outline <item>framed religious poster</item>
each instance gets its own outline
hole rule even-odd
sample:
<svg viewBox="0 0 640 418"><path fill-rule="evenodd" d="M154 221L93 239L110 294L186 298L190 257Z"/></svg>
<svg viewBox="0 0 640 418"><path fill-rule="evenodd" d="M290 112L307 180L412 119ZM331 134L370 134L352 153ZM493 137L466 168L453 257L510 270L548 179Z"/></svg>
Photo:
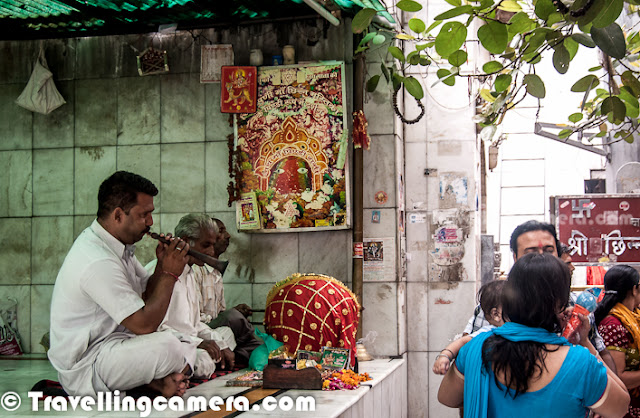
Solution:
<svg viewBox="0 0 640 418"><path fill-rule="evenodd" d="M255 193L260 217L260 230L269 232L317 230L323 228L344 229L349 227L349 188L347 158L347 140L344 74L344 64L340 62L323 62L323 63L292 66L259 67L257 85L257 110L253 113L241 113L236 119L236 166L238 171L236 179L239 194Z"/></svg>
<svg viewBox="0 0 640 418"><path fill-rule="evenodd" d="M256 111L256 97L257 67L247 66L223 66L221 69L221 113L247 113Z"/></svg>

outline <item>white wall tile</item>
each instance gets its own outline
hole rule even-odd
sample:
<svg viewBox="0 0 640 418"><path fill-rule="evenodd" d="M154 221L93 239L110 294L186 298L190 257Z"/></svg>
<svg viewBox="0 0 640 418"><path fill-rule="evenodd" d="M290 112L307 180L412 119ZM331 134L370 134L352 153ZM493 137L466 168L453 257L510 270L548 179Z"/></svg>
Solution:
<svg viewBox="0 0 640 418"><path fill-rule="evenodd" d="M32 284L54 284L58 272L68 251L73 243L73 216L65 216L63 217L36 217L32 219L32 244L31 248L32 268Z"/></svg>
<svg viewBox="0 0 640 418"><path fill-rule="evenodd" d="M204 143L195 143L193 144L162 144L161 149L161 182L159 188L162 192L161 206L157 209L163 212L178 212L182 213L203 212L205 208L205 180L203 175L197 175L204 172Z"/></svg>
<svg viewBox="0 0 640 418"><path fill-rule="evenodd" d="M32 151L27 151L18 150L0 152L0 167L4 167L0 174L0 196L4 196L0 201L0 216L6 217L15 216L32 216L32 210L33 187L32 182Z"/></svg>
<svg viewBox="0 0 640 418"><path fill-rule="evenodd" d="M93 80L76 80L75 85L76 90L75 127L75 147L84 146L88 147L112 145L116 145L117 141L117 90L112 79L95 79Z"/></svg>
<svg viewBox="0 0 640 418"><path fill-rule="evenodd" d="M2 266L2 273L0 276L0 284L5 285L31 284L31 218L0 218L0 236L4 238L0 242L0 266Z"/></svg>
<svg viewBox="0 0 640 418"><path fill-rule="evenodd" d="M172 74L162 77L161 84L161 143L186 142L197 142L204 141L204 86L199 81L199 74Z"/></svg>
<svg viewBox="0 0 640 418"><path fill-rule="evenodd" d="M117 141L118 145L147 144L156 144L160 142L160 77L139 77L121 78L117 80L118 102Z"/></svg>
<svg viewBox="0 0 640 418"><path fill-rule="evenodd" d="M3 139L0 143L0 150L7 150L30 149L33 143L32 136L32 112L24 108L17 105L15 101L20 95L25 87L25 84L3 84L0 90L0 123L3 128L2 135Z"/></svg>
<svg viewBox="0 0 640 418"><path fill-rule="evenodd" d="M39 285L31 287L31 345L30 352L35 353L45 353L44 347L39 343L45 333L49 332L50 324L50 313L51 299L54 286L52 285Z"/></svg>
<svg viewBox="0 0 640 418"><path fill-rule="evenodd" d="M205 119L205 130L206 141L221 141L227 144L227 136L233 133L233 128L229 121L233 119L233 115L220 113L220 102L221 88L219 83L205 84L205 104L206 108Z"/></svg>
<svg viewBox="0 0 640 418"><path fill-rule="evenodd" d="M384 208L396 206L396 182L397 178L395 174L395 143L393 135L377 135L372 136L371 147L369 151L365 151L363 157L364 170L363 177L363 204L365 208ZM383 203L378 203L375 198L377 192L384 192L387 196L387 201Z"/></svg>
<svg viewBox="0 0 640 418"><path fill-rule="evenodd" d="M462 333L469 319L473 314L476 304L476 283L472 281L470 282L459 282L451 284L447 283L431 283L427 296L428 304L427 309L429 318L447 318L447 321L431 321L427 331L428 334L426 350L431 351L439 351L450 343L456 335Z"/></svg>
<svg viewBox="0 0 640 418"><path fill-rule="evenodd" d="M362 327L363 331L362 335L366 336L369 331L374 331L378 334L374 342L367 345L367 351L374 356L386 356L398 354L398 333L397 326L398 322L397 311L397 283L393 282L378 283L366 282L363 285L363 299L360 303L364 309L362 313Z"/></svg>
<svg viewBox="0 0 640 418"><path fill-rule="evenodd" d="M295 273L299 272L298 255L298 233L272 233L270 234L253 234L251 241L251 253L252 265L256 273L255 277L256 283L276 283Z"/></svg>
<svg viewBox="0 0 640 418"><path fill-rule="evenodd" d="M318 273L327 275L335 278L345 283L349 281L351 270L350 263L352 251L350 244L350 237L351 231L347 230L345 231L319 232L300 233L299 238L299 270L303 273Z"/></svg>
<svg viewBox="0 0 640 418"><path fill-rule="evenodd" d="M406 315L410 323L407 341L407 349L410 351L425 351L428 343L428 329L435 325L430 322L428 293L429 294L429 283L419 283L407 282Z"/></svg>
<svg viewBox="0 0 640 418"><path fill-rule="evenodd" d="M116 171L116 147L82 147L75 149L74 184L75 214L82 214L87 215L96 213L98 208L98 201L97 199L99 187L103 181Z"/></svg>
<svg viewBox="0 0 640 418"><path fill-rule="evenodd" d="M33 150L33 216L69 215L73 214L74 206L74 175L73 166L74 152L72 148L62 149Z"/></svg>

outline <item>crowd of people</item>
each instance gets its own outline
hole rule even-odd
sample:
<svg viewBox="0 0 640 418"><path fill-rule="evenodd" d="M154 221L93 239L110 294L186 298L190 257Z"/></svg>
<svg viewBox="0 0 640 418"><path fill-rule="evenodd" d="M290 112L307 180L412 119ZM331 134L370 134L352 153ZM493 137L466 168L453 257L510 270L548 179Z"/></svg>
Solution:
<svg viewBox="0 0 640 418"><path fill-rule="evenodd" d="M156 260L143 267L134 255L135 244L150 231L157 188L149 180L130 172L118 171L99 186L97 219L79 235L67 255L57 277L52 297L49 359L58 372L60 382L68 394L96 396L98 392L132 389L143 385L166 396L184 395L189 377L207 378L218 368L232 369L236 363L246 364L252 351L260 344L248 319L253 310L245 303L227 310L224 298L222 272L194 255L199 253L215 259L227 250L230 237L223 222L206 214L192 213L181 218L172 234L162 235L156 250ZM554 226L531 220L515 228L510 241L515 263L506 280L490 282L479 290L479 304L464 331L464 335L437 354L433 372L444 375L437 399L446 406L463 408L466 417L512 417L583 417L593 414L603 417L640 417L640 274L631 266L615 265L604 275L604 296L593 315L579 315L579 330L568 340L560 335L574 310L570 290L573 267L569 251L559 243Z"/></svg>
<svg viewBox="0 0 640 418"><path fill-rule="evenodd" d="M617 265L610 268L604 276L604 295L593 314L587 315L577 314L579 329L566 339L562 334L574 310L575 297L570 291L573 268L569 248L559 242L553 225L536 221L529 221L517 227L512 234L510 244L515 262L506 280L490 282L482 286L479 293L480 302L463 333L463 337L454 341L437 355L433 368L434 373L444 375L438 394L438 400L444 405L461 409L461 416L472 417L624 417L635 418L640 417L640 287L640 276L637 270L627 265Z"/></svg>
<svg viewBox="0 0 640 418"><path fill-rule="evenodd" d="M228 248L230 236L223 222L206 214L188 214L179 221L174 234L162 235L156 250L156 258L145 269L134 255L135 244L148 234L153 223L154 198L158 193L156 186L146 178L130 172L118 171L105 180L99 188L97 219L78 236L66 257L56 279L51 304L50 349L47 355L57 371L61 385L68 394L96 396L98 392L123 391L143 386L168 397L185 394L189 377L208 378L217 368L230 369L237 363L247 364L251 352L260 344L248 319L253 310L245 303L227 310L224 298L222 273L193 255L197 253L216 259Z"/></svg>

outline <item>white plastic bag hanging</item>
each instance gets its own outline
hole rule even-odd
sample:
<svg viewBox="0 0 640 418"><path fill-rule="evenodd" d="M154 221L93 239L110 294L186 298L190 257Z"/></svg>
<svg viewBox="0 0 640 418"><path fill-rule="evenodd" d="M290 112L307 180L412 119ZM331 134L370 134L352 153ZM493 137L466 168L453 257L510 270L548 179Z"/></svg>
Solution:
<svg viewBox="0 0 640 418"><path fill-rule="evenodd" d="M31 111L44 114L48 114L67 102L58 91L52 78L53 74L49 71L45 57L43 48L41 46L38 58L35 63L33 71L27 85L19 97L15 101L18 105Z"/></svg>

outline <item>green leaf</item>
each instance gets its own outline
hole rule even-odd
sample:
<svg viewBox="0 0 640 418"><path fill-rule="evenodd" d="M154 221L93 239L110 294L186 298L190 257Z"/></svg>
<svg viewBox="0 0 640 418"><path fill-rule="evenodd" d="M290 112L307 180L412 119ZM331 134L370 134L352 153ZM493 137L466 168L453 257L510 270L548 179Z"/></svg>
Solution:
<svg viewBox="0 0 640 418"><path fill-rule="evenodd" d="M593 72L602 70L602 66L594 66L596 67L592 67L588 69L589 72Z"/></svg>
<svg viewBox="0 0 640 418"><path fill-rule="evenodd" d="M621 76L621 78L623 85L629 87L635 96L640 98L640 82L631 71L627 70Z"/></svg>
<svg viewBox="0 0 640 418"><path fill-rule="evenodd" d="M528 74L524 76L523 82L526 86L526 91L533 96L537 98L545 98L546 92L544 84L540 77L535 74Z"/></svg>
<svg viewBox="0 0 640 418"><path fill-rule="evenodd" d="M421 55L419 62L421 66L427 66L432 62L426 57L422 57Z"/></svg>
<svg viewBox="0 0 640 418"><path fill-rule="evenodd" d="M637 118L640 114L639 103L637 98L630 93L626 91L621 91L619 97L622 99L626 109L626 115L630 118Z"/></svg>
<svg viewBox="0 0 640 418"><path fill-rule="evenodd" d="M372 92L376 90L378 84L380 79L380 76L381 75L377 74L373 76L368 80L367 79L366 88L367 92Z"/></svg>
<svg viewBox="0 0 640 418"><path fill-rule="evenodd" d="M524 33L530 31L534 29L536 25L534 21L530 19L528 15L524 12L517 12L509 21L508 30L511 35L519 34Z"/></svg>
<svg viewBox="0 0 640 418"><path fill-rule="evenodd" d="M599 28L603 28L608 26L616 20L619 16L623 8L624 0L607 0L599 14L594 18L592 22L593 26Z"/></svg>
<svg viewBox="0 0 640 418"><path fill-rule="evenodd" d="M408 63L409 62L412 65L418 65L420 61L420 57L421 58L418 51L412 51L412 52L408 54L406 58Z"/></svg>
<svg viewBox="0 0 640 418"><path fill-rule="evenodd" d="M413 31L417 33L421 33L425 30L426 26L424 22L421 19L417 18L411 18L408 23L409 28Z"/></svg>
<svg viewBox="0 0 640 418"><path fill-rule="evenodd" d="M562 129L558 134L559 139L565 139L569 137L573 132L573 130L571 129Z"/></svg>
<svg viewBox="0 0 640 418"><path fill-rule="evenodd" d="M496 61L490 61L486 63L485 63L482 68L483 70L486 74L493 73L500 71L503 67L503 66L500 62Z"/></svg>
<svg viewBox="0 0 640 418"><path fill-rule="evenodd" d="M478 11L483 11L492 7L495 3L493 0L480 0L480 4L474 8ZM447 0L446 0L444 1L449 1Z"/></svg>
<svg viewBox="0 0 640 418"><path fill-rule="evenodd" d="M593 48L597 45L595 43L589 35L582 33L575 33L570 36L574 41L575 41L589 48Z"/></svg>
<svg viewBox="0 0 640 418"><path fill-rule="evenodd" d="M452 76L450 71L446 69L439 69L436 73L436 74L440 81L449 86L453 86L455 83L455 76Z"/></svg>
<svg viewBox="0 0 640 418"><path fill-rule="evenodd" d="M571 88L571 92L584 92L592 89L599 84L599 78L594 75L587 75L576 82Z"/></svg>
<svg viewBox="0 0 640 418"><path fill-rule="evenodd" d="M468 55L464 50L459 50L449 55L448 60L448 61L451 65L455 67L459 67L465 63L467 59Z"/></svg>
<svg viewBox="0 0 640 418"><path fill-rule="evenodd" d="M390 74L388 69L383 62L382 64L381 62L381 71L385 78L387 82L388 83L390 79Z"/></svg>
<svg viewBox="0 0 640 418"><path fill-rule="evenodd" d="M579 113L574 113L569 116L568 118L572 123L576 123L583 119L584 114L577 112Z"/></svg>
<svg viewBox="0 0 640 418"><path fill-rule="evenodd" d="M444 0L448 3L455 7L460 6L462 5L461 0Z"/></svg>
<svg viewBox="0 0 640 418"><path fill-rule="evenodd" d="M377 35L378 35L377 32L373 31L371 32L370 32L366 35L365 35L361 41L360 40L359 46L363 46L367 44L370 41Z"/></svg>
<svg viewBox="0 0 640 418"><path fill-rule="evenodd" d="M539 47L544 43L546 36L546 32L542 31L536 31L530 35L525 38L526 42L524 43L525 47L523 53L530 56L534 55Z"/></svg>
<svg viewBox="0 0 640 418"><path fill-rule="evenodd" d="M395 46L390 46L389 45L388 50L394 58L403 63L405 62L405 58L403 53L401 49Z"/></svg>
<svg viewBox="0 0 640 418"><path fill-rule="evenodd" d="M553 4L551 0L538 0L535 5L535 14L542 20L546 21L550 14L558 10L556 8Z"/></svg>
<svg viewBox="0 0 640 418"><path fill-rule="evenodd" d="M357 13L354 17L352 21L352 32L356 34L360 33L366 29L370 25L371 21L376 14L376 10L371 8L364 8Z"/></svg>
<svg viewBox="0 0 640 418"><path fill-rule="evenodd" d="M463 6L457 7L448 10L436 16L433 20L440 21L445 20L465 14L471 13L474 8L470 5L465 5Z"/></svg>
<svg viewBox="0 0 640 418"><path fill-rule="evenodd" d="M421 10L423 6L419 3L415 1L411 0L400 0L396 5L396 7L406 12L416 12Z"/></svg>
<svg viewBox="0 0 640 418"><path fill-rule="evenodd" d="M591 35L596 45L604 52L612 57L619 59L625 58L626 50L626 44L623 32L619 25L615 22L604 28L591 27Z"/></svg>
<svg viewBox="0 0 640 418"><path fill-rule="evenodd" d="M386 37L380 33L373 38L372 43L375 45L379 45L385 42L386 41Z"/></svg>
<svg viewBox="0 0 640 418"><path fill-rule="evenodd" d="M556 12L551 13L548 17L546 21L546 26L551 26L555 24L564 20L564 16L560 13L556 11Z"/></svg>
<svg viewBox="0 0 640 418"><path fill-rule="evenodd" d="M488 21L478 29L477 34L478 38L485 49L493 54L499 54L503 52L507 46L508 42L508 33L506 25L500 22L491 20Z"/></svg>
<svg viewBox="0 0 640 418"><path fill-rule="evenodd" d="M612 115L614 123L623 121L626 115L626 108L624 104L621 99L615 96L610 96L603 100L601 107L601 111L603 115Z"/></svg>
<svg viewBox="0 0 640 418"><path fill-rule="evenodd" d="M424 96L423 88L419 81L412 76L404 78L404 86L408 93L418 100L421 100Z"/></svg>
<svg viewBox="0 0 640 418"><path fill-rule="evenodd" d="M590 32L590 27L586 27L591 25L593 20L597 17L604 8L609 0L594 0L591 5L586 11L584 15L578 18L578 24L580 29L584 32ZM586 4L586 0L581 1L577 1L576 3L580 3L584 6Z"/></svg>
<svg viewBox="0 0 640 418"><path fill-rule="evenodd" d="M425 31L426 34L430 33L431 30L443 23L442 21L437 20L433 22Z"/></svg>
<svg viewBox="0 0 640 418"><path fill-rule="evenodd" d="M462 46L466 39L467 33L466 27L461 22L448 22L444 24L436 38L435 45L436 52L443 57L447 57L452 53L458 50Z"/></svg>
<svg viewBox="0 0 640 418"><path fill-rule="evenodd" d="M554 47L553 62L554 67L559 74L564 74L568 71L570 59L570 55L568 50L561 44Z"/></svg>
<svg viewBox="0 0 640 418"><path fill-rule="evenodd" d="M632 143L634 142L634 138L633 135L628 135L623 138L626 142L631 144Z"/></svg>
<svg viewBox="0 0 640 418"><path fill-rule="evenodd" d="M497 93L498 92L502 92L507 90L511 83L512 79L512 78L510 74L502 74L497 76L494 83L494 87Z"/></svg>
<svg viewBox="0 0 640 418"><path fill-rule="evenodd" d="M569 59L571 62L575 56L578 50L579 46L579 44L575 41L569 37L566 37L563 42L569 53Z"/></svg>

